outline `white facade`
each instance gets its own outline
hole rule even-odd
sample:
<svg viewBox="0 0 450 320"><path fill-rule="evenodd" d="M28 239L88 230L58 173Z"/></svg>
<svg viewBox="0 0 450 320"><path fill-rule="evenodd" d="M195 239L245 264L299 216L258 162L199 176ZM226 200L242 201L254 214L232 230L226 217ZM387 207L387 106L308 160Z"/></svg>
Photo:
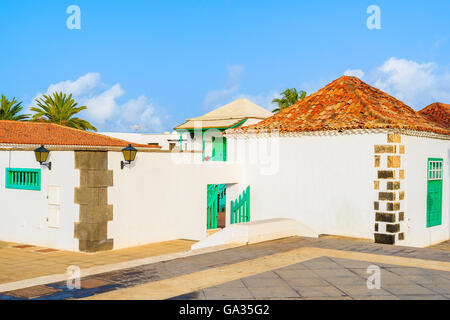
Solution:
<svg viewBox="0 0 450 320"><path fill-rule="evenodd" d="M236 159L243 165L247 184L252 187L251 202L252 220L279 218L294 218L318 234L329 234L363 238L373 238L373 228L374 222L372 185L375 172L373 165L373 144L383 144L385 138L384 134L372 135L318 136L283 137L270 139L240 139L228 138L229 161ZM273 148L273 155L266 160L260 158L259 151L266 146ZM246 150L246 160L240 159L243 150ZM257 163L262 161L266 164Z"/></svg>
<svg viewBox="0 0 450 320"><path fill-rule="evenodd" d="M0 199L1 207L0 240L44 246L60 249L78 250L78 240L74 238L74 224L78 219L78 205L74 204L74 187L79 185L79 173L74 168L74 151L55 151L50 153L49 159L52 163L51 170L44 166L40 166L36 160L33 151L10 151L0 150ZM41 191L30 190L5 189L5 172L7 167L12 168L22 168L41 169Z"/></svg>
<svg viewBox="0 0 450 320"><path fill-rule="evenodd" d="M372 188L377 175L377 170L374 166L374 145L386 145L386 133L360 134L331 136L307 135L292 137L262 138L239 138L228 136L228 160L240 163L245 174L245 185L250 185L252 189L251 200L251 210L252 220L279 218L291 218L297 220L318 234L326 234L373 239L375 222L374 202L378 200L378 191ZM424 247L450 238L449 205L449 167L450 141L401 135L406 149L406 163L401 165L406 171L406 180L402 182L406 195L401 210L405 211L406 222L405 239L397 244ZM430 228L426 228L427 174L427 159L433 157L444 158L442 225Z"/></svg>
<svg viewBox="0 0 450 320"><path fill-rule="evenodd" d="M450 238L450 199L449 195L450 183L450 168L449 164L450 152L450 141L410 136L402 136L405 142L406 150L406 214L408 225L408 232L404 241L405 245L409 245L422 247L437 243L446 240ZM426 228L427 194L427 162L428 158L442 158L444 163L443 178L442 205L442 225Z"/></svg>
<svg viewBox="0 0 450 320"><path fill-rule="evenodd" d="M108 197L114 208L114 219L108 225L108 236L114 239L114 249L155 242L182 238L196 240L201 240L207 236L207 184L234 184L239 190L239 183L242 179L242 172L240 167L232 164L216 163L201 163L201 154L144 152L138 152L135 163L120 170L119 165L123 155L119 152L109 152L108 167L114 170L114 186L109 189ZM196 163L191 163L190 156L197 156Z"/></svg>
<svg viewBox="0 0 450 320"><path fill-rule="evenodd" d="M108 151L108 169L113 171L113 186L108 188L108 204L113 204L113 220L108 222L107 238L114 241L114 249L167 240L182 239L201 240L207 236L207 218L206 214L207 198L207 184L230 183L230 196L237 193L243 188L239 183L242 179L242 171L238 165L218 163L205 163L201 161L201 153L157 152L138 152L135 161L121 170L120 165L124 155L119 151ZM1 209L0 240L74 251L79 251L79 240L74 237L74 226L79 220L79 205L74 203L75 188L80 187L80 171L75 168L75 151L51 151L49 159L52 163L51 170L35 161L34 151L9 151L2 149L0 153L0 197ZM5 189L5 171L7 167L14 168L41 169L41 190Z"/></svg>
<svg viewBox="0 0 450 320"><path fill-rule="evenodd" d="M374 164L374 145L386 145L386 133L359 134L328 136L312 135L272 138L245 138L228 137L228 162L202 162L200 152L167 152L162 151L138 152L135 161L121 170L120 163L123 158L121 151L108 151L108 169L113 171L113 183L107 190L109 204L113 206L113 219L107 223L107 239L113 239L113 249L180 238L198 240L207 236L207 184L227 184L226 224L230 221L230 200L235 200L249 184L251 188L251 221L279 218L295 219L316 234L328 234L373 239L375 222L374 206L379 192L374 189L374 180L377 174ZM44 246L75 251L79 250L79 240L74 237L74 226L79 220L79 205L74 203L75 188L80 187L80 171L75 168L75 151L50 151L51 170L35 161L34 152L2 149L0 153L0 199L1 207L0 240ZM406 238L397 244L423 247L449 239L450 235L449 159L450 155L450 141L401 135L405 151L400 170L406 170L405 180L401 180L401 189L405 191L405 199L400 202L406 217L401 226ZM427 158L444 158L442 225L426 228L427 182ZM5 170L9 168L41 168L41 191L5 189Z"/></svg>

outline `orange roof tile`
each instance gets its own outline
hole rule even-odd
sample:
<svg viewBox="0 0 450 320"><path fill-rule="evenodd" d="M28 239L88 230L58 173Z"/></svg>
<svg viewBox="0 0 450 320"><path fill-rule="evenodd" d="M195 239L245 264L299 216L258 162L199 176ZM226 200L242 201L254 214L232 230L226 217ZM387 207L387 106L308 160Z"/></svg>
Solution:
<svg viewBox="0 0 450 320"><path fill-rule="evenodd" d="M450 128L450 104L446 104L437 102L432 104L431 104L418 112L423 116L424 116L430 120L435 122L446 127L446 128Z"/></svg>
<svg viewBox="0 0 450 320"><path fill-rule="evenodd" d="M104 135L71 128L53 123L41 122L18 121L0 120L0 144L13 144L38 145L42 144L46 145L63 146L78 146L101 147L124 147L131 143L134 147L159 148L159 146L152 146L128 142L124 140L109 137Z"/></svg>
<svg viewBox="0 0 450 320"><path fill-rule="evenodd" d="M284 110L254 125L227 130L227 133L254 133L277 130L281 133L286 132L298 132L359 129L386 129L391 128L433 132L446 135L450 134L450 129L423 117L405 104L384 92L369 85L355 77L344 76L334 81L323 88Z"/></svg>

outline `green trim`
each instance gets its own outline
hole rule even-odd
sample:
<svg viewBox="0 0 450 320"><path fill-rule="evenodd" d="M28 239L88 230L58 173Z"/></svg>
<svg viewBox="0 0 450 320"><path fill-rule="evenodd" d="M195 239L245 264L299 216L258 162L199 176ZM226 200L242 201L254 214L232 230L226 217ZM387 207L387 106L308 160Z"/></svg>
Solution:
<svg viewBox="0 0 450 320"><path fill-rule="evenodd" d="M204 133L206 133L202 131L202 161L206 160L205 159L205 144Z"/></svg>
<svg viewBox="0 0 450 320"><path fill-rule="evenodd" d="M6 168L5 173L5 188L12 189L32 190L39 191L41 190L41 169L12 168Z"/></svg>
<svg viewBox="0 0 450 320"><path fill-rule="evenodd" d="M211 129L220 130L224 131L230 129L237 127L241 125L249 119L245 118L232 126L228 127L216 128L212 128L190 129L175 129L180 135L180 151L182 150L181 143L181 138L182 132L186 132L193 133L201 131L202 135L202 161L205 161L205 132ZM227 144L226 139L224 136L222 139L222 144L212 142L212 150L211 161L227 161ZM216 156L215 153L216 149L220 147L222 149L222 153Z"/></svg>
<svg viewBox="0 0 450 320"><path fill-rule="evenodd" d="M180 151L182 151L182 135L180 132Z"/></svg>
<svg viewBox="0 0 450 320"><path fill-rule="evenodd" d="M443 179L443 158L428 158L427 163L427 227L437 226L442 224L442 201Z"/></svg>
<svg viewBox="0 0 450 320"><path fill-rule="evenodd" d="M234 128L241 125L249 119L247 117L239 122L229 127L215 127L205 128L201 128L202 131L206 131L212 129L221 130L225 130ZM199 129L193 128L186 128L184 129L175 129L176 132L183 131L187 131L191 132L200 131Z"/></svg>
<svg viewBox="0 0 450 320"><path fill-rule="evenodd" d="M218 212L222 212L226 210L226 184L208 184L207 187L207 229L216 229L218 226Z"/></svg>
<svg viewBox="0 0 450 320"><path fill-rule="evenodd" d="M218 208L218 194L219 190L218 185L217 185L211 184L213 185L207 185L207 229L215 229L217 228L218 216L217 218Z"/></svg>

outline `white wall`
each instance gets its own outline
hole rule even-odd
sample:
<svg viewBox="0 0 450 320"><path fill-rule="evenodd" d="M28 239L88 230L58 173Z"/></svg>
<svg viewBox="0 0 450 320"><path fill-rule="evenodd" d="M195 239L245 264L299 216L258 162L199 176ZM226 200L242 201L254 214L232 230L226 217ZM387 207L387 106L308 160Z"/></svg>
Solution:
<svg viewBox="0 0 450 320"><path fill-rule="evenodd" d="M206 222L207 184L234 183L241 181L242 171L237 165L218 163L206 163L201 161L201 153L176 153L138 152L135 162L121 170L120 163L123 158L121 152L108 152L108 168L114 172L114 186L108 189L108 202L113 205L113 220L108 223L108 238L114 238L114 249L149 243L182 238L197 240L203 239L206 235ZM193 157L197 157L197 163L183 163L179 157Z"/></svg>
<svg viewBox="0 0 450 320"><path fill-rule="evenodd" d="M375 172L373 165L374 144L385 144L387 134L367 134L363 135L319 136L286 137L266 139L240 139L228 138L228 160L238 159L237 155L247 154L245 158L237 161L243 163L246 180L242 184L251 186L251 219L291 218L296 219L319 234L330 234L373 239L374 229L374 219L373 202L375 198L373 183ZM264 146L273 151L263 158L260 153ZM261 161L265 164L257 164Z"/></svg>
<svg viewBox="0 0 450 320"><path fill-rule="evenodd" d="M405 145L406 163L406 192L405 197L406 201L405 216L409 226L408 231L405 235L405 241L401 244L423 247L446 240L450 238L450 220L449 173L450 141L409 136L401 136ZM427 192L427 162L428 158L443 158L444 162L443 179L443 188L442 221L442 225L426 228Z"/></svg>
<svg viewBox="0 0 450 320"><path fill-rule="evenodd" d="M161 150L169 150L169 146L170 142L175 143L177 148L179 148L180 136L177 132L168 133L154 134L134 133L112 132L102 132L101 134L109 136L115 138L125 140L131 142L143 144L156 143L163 148ZM190 140L189 136L185 133L183 136L183 148L185 148Z"/></svg>
<svg viewBox="0 0 450 320"><path fill-rule="evenodd" d="M42 166L36 161L33 151L10 151L0 150L0 201L1 205L0 214L0 240L37 245L61 249L78 250L78 240L74 238L74 224L78 219L78 205L74 205L74 187L79 185L79 171L74 169L74 151L50 151L49 159L52 163L52 169ZM6 167L17 168L41 168L41 191L10 189L5 189L5 171ZM60 228L50 228L47 221L48 209L47 192L49 186L60 186L60 212L59 216Z"/></svg>

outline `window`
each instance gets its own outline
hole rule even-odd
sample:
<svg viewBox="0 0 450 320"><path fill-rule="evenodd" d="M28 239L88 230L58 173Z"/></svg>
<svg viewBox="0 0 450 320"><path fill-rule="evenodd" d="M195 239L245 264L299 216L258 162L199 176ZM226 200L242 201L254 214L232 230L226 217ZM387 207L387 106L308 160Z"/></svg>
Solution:
<svg viewBox="0 0 450 320"><path fill-rule="evenodd" d="M442 180L442 174L443 170L442 168L443 162L442 160L430 159L429 158L428 165L428 180Z"/></svg>
<svg viewBox="0 0 450 320"><path fill-rule="evenodd" d="M442 224L442 198L443 176L443 159L433 158L429 158L427 165L427 227L437 226Z"/></svg>
<svg viewBox="0 0 450 320"><path fill-rule="evenodd" d="M41 169L26 169L10 168L6 168L5 180L5 187L9 189L15 189L36 190L41 190Z"/></svg>

